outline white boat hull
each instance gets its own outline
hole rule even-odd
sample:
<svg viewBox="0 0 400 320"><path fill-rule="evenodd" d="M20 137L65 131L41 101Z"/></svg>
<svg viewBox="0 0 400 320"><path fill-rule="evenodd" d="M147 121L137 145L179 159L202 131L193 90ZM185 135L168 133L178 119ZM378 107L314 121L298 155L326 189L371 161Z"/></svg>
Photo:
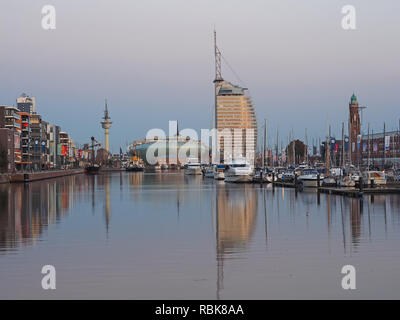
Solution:
<svg viewBox="0 0 400 320"><path fill-rule="evenodd" d="M339 188L340 187L350 188L355 187L355 181L351 181L347 182L339 181L338 184Z"/></svg>
<svg viewBox="0 0 400 320"><path fill-rule="evenodd" d="M214 172L214 179L217 180L223 180L225 179L225 175L224 172Z"/></svg>
<svg viewBox="0 0 400 320"><path fill-rule="evenodd" d="M201 168L187 168L184 170L184 174L187 175L202 175L202 173Z"/></svg>
<svg viewBox="0 0 400 320"><path fill-rule="evenodd" d="M252 182L253 180L253 176L249 175L230 175L225 177L225 181L228 182L240 183L243 182Z"/></svg>
<svg viewBox="0 0 400 320"><path fill-rule="evenodd" d="M299 181L303 186L304 187L316 187L318 186L318 182L317 179L302 179Z"/></svg>
<svg viewBox="0 0 400 320"><path fill-rule="evenodd" d="M264 181L267 182L272 183L273 181L273 176L268 174L269 175L264 175L263 178ZM276 183L277 179L276 176L275 176L274 180Z"/></svg>
<svg viewBox="0 0 400 320"><path fill-rule="evenodd" d="M204 175L206 178L214 178L214 172L212 171L206 171Z"/></svg>
<svg viewBox="0 0 400 320"><path fill-rule="evenodd" d="M367 185L371 185L371 182L374 181L374 185L386 185L387 182L385 174L381 172L373 171L368 172L364 173L363 178L363 183Z"/></svg>

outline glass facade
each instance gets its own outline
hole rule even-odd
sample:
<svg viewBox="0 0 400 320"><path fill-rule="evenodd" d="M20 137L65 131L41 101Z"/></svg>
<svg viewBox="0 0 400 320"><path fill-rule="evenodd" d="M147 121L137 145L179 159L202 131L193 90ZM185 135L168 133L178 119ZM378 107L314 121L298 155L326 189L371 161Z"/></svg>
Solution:
<svg viewBox="0 0 400 320"><path fill-rule="evenodd" d="M251 163L254 162L255 153L257 146L257 124L255 112L251 98L244 93L246 89L232 84L226 81L222 80L216 82L216 126L219 136L219 149L221 158L225 156L229 158L246 157Z"/></svg>

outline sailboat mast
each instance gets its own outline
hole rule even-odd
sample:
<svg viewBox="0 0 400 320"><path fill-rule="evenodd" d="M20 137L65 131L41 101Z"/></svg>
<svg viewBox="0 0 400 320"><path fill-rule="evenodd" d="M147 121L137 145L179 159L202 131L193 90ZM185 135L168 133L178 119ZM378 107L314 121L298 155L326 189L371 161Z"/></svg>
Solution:
<svg viewBox="0 0 400 320"><path fill-rule="evenodd" d="M384 126L383 143L383 170L385 170L386 162L386 124L384 121Z"/></svg>
<svg viewBox="0 0 400 320"><path fill-rule="evenodd" d="M276 146L276 157L278 166L280 165L279 158L278 149L279 151L279 128L277 128Z"/></svg>
<svg viewBox="0 0 400 320"><path fill-rule="evenodd" d="M295 152L295 142L294 135L293 126L292 128L292 149L293 159L293 163L294 167L296 165Z"/></svg>
<svg viewBox="0 0 400 320"><path fill-rule="evenodd" d="M326 160L327 174L329 173L330 165L330 139L331 141L330 136L330 126L329 124L328 137L327 135L326 148Z"/></svg>
<svg viewBox="0 0 400 320"><path fill-rule="evenodd" d="M367 160L368 164L368 169L366 170L370 170L370 147L371 149L370 140L370 123L368 123L368 162Z"/></svg>
<svg viewBox="0 0 400 320"><path fill-rule="evenodd" d="M344 168L345 164L345 151L344 142L345 144L344 139L344 122L342 122L342 168Z"/></svg>
<svg viewBox="0 0 400 320"><path fill-rule="evenodd" d="M265 167L265 159L266 143L267 128L266 125L266 119L264 119L264 135L263 148L262 165L264 169Z"/></svg>
<svg viewBox="0 0 400 320"><path fill-rule="evenodd" d="M305 128L305 132L306 146L306 163L308 167L308 141L307 128Z"/></svg>

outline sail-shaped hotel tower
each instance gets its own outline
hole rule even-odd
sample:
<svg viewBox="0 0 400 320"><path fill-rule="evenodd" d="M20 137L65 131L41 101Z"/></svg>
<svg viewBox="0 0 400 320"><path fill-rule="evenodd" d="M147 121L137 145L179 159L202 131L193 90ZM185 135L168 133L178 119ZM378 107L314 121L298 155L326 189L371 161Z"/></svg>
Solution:
<svg viewBox="0 0 400 320"><path fill-rule="evenodd" d="M235 159L241 157L246 157L250 164L254 164L256 148L257 148L257 122L254 107L250 96L246 95L247 88L240 87L229 82L223 79L221 73L221 54L216 44L216 34L214 30L215 66L216 72L214 81L215 87L215 128L217 128L219 145L218 147L221 161L224 157L224 153L229 153L225 155L225 161L229 158ZM226 139L226 132L230 132L232 139Z"/></svg>

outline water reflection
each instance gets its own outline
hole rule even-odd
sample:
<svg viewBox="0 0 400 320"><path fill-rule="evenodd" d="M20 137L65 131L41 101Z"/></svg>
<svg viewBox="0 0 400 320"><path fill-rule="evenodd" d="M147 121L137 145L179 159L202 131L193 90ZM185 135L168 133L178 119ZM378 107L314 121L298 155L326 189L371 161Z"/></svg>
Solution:
<svg viewBox="0 0 400 320"><path fill-rule="evenodd" d="M144 195L139 191L150 191L149 201L160 201L156 195L158 191L168 189L172 191L170 196L175 197L176 214L179 220L181 207L185 200L185 190L189 188L203 189L209 187L213 189L212 210L213 219L212 226L215 230L217 245L217 255L219 263L245 250L254 232L258 213L261 207L265 233L265 243L268 243L268 211L279 223L282 212L294 223L298 215L305 213L307 223L312 219L311 212L315 210L326 210L327 234L330 238L333 220L340 217L340 223L344 250L351 243L350 251L356 251L362 237L364 221L367 225L369 239L373 233L371 216L378 216L383 218L384 232L388 233L388 223L399 225L400 197L396 195L385 196L381 195L370 196L359 199L328 195L322 195L311 189L300 192L283 188L274 188L270 185L265 186L228 184L206 180L201 177L188 177L178 173L174 174L156 173L152 174L134 173L129 174L120 172L114 175L106 174L95 176L85 176L81 175L26 184L0 184L0 250L5 251L34 243L49 225L60 222L64 216L69 214L76 203L90 200L93 214L95 214L97 206L103 207L106 234L108 234L112 217L112 206L110 194L118 183L120 200L126 195L125 191L127 187L129 200L134 202ZM364 210L367 214L367 219L363 220ZM347 243L346 234L352 242ZM324 200L321 205L321 196Z"/></svg>
<svg viewBox="0 0 400 320"><path fill-rule="evenodd" d="M76 176L66 180L62 179L43 182L37 182L29 184L22 184L0 185L0 250L12 250L22 245L28 245L36 242L46 228L51 224L59 222L65 215L69 213L68 209L74 205L74 200L80 197L80 193L85 187L88 188L88 181L82 177Z"/></svg>
<svg viewBox="0 0 400 320"><path fill-rule="evenodd" d="M0 185L0 258L12 267L14 262L6 259L10 253L17 254L40 244L49 249L49 254L73 240L84 249L95 237L98 251L93 257L101 267L104 258L112 254L114 261L123 260L127 265L126 281L143 275L135 271L138 267L135 263L143 263L144 269L151 268L156 281L161 282L169 279L155 276L162 270L179 269L184 275L181 280L188 279L200 260L212 258L212 270L204 271L204 278L212 278L213 297L220 298L233 297L235 280L230 277L233 267L240 271L241 278L252 280L251 268L267 278L276 271L269 269L277 265L278 270L298 265L300 261L339 261L349 257L370 260L369 251L378 252L386 259L392 259L394 264L399 262L395 251L400 243L400 197L396 195L377 195L358 199L318 193L311 189L301 192L291 189L245 184L237 185L206 179L200 176L189 177L179 173L132 173L119 172L94 176L80 175L26 184ZM67 220L75 222L70 228L60 229L60 237L49 237L47 230L54 230L53 225L63 226ZM150 259L149 255L159 247L164 259ZM74 229L81 225L82 239L75 239ZM248 298L264 298L261 288L260 293ZM74 253L78 248L71 250L71 259L75 258ZM158 296L156 292L153 298L169 298L164 296ZM182 252L182 260L175 259ZM107 248L113 248L103 255ZM257 283L253 282L252 287L257 287ZM214 237L210 243L210 233ZM107 267L112 270L113 264ZM238 283L236 289L241 290ZM193 242L188 242L193 237Z"/></svg>
<svg viewBox="0 0 400 320"><path fill-rule="evenodd" d="M217 245L216 249L217 253L217 299L220 299L220 290L223 289L223 275L224 259L230 259L237 253L245 249L254 232L256 221L256 217L258 209L257 193L252 185L236 185L227 187L226 184L220 183L216 185L215 199L216 209L216 241Z"/></svg>

